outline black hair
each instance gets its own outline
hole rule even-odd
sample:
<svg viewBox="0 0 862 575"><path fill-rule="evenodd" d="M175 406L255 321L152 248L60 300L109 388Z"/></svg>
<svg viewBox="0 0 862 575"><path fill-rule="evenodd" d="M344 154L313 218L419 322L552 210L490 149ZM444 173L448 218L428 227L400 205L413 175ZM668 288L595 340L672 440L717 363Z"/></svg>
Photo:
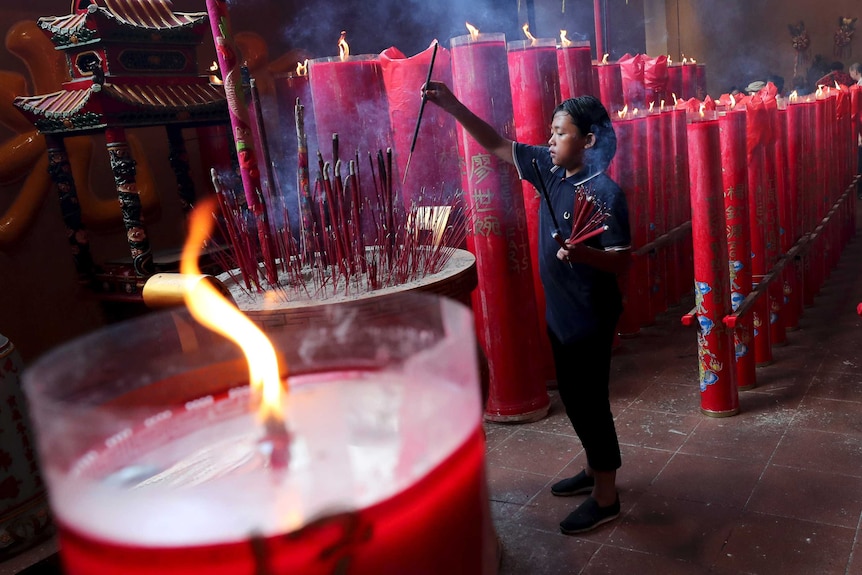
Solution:
<svg viewBox="0 0 862 575"><path fill-rule="evenodd" d="M605 170L616 153L617 143L616 135L610 118L606 109L598 99L590 94L565 100L554 109L553 116L561 112L567 114L582 136L593 132L596 141L593 146L585 150L584 157L584 163L592 169Z"/></svg>

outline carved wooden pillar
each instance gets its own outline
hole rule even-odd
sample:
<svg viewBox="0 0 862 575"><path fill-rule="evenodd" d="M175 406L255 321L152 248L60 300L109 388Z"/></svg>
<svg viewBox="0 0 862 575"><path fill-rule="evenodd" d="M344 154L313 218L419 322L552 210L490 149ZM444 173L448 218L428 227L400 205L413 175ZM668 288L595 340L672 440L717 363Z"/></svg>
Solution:
<svg viewBox="0 0 862 575"><path fill-rule="evenodd" d="M169 143L169 161L176 178L177 188L183 213L187 215L194 206L196 199L196 192L194 182L190 174L190 169L188 153L182 133L182 127L175 125L168 125L166 129Z"/></svg>

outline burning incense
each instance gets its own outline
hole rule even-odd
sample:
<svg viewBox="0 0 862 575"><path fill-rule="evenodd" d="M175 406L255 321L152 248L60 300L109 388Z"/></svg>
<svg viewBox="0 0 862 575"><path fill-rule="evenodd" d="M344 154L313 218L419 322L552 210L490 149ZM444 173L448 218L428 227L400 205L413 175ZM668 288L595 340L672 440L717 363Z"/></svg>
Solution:
<svg viewBox="0 0 862 575"><path fill-rule="evenodd" d="M424 110L427 101L427 97L423 90L421 102L417 119L415 126L407 161L402 179L402 186L406 181L407 175L412 157L418 137L419 130ZM423 89L427 86L431 79L439 42L435 41L433 47L432 54L428 71L425 84L423 85Z"/></svg>

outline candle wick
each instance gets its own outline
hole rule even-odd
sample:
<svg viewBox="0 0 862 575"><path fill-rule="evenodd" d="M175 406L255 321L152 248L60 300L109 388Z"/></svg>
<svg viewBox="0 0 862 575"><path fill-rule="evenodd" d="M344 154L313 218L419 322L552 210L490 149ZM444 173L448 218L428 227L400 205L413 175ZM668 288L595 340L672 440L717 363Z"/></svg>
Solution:
<svg viewBox="0 0 862 575"><path fill-rule="evenodd" d="M290 455L290 448L291 436L285 424L284 420L272 414L268 414L265 418L263 423L264 427L264 435L260 443L270 450L269 457L270 466L274 469L279 471L286 469L289 463Z"/></svg>

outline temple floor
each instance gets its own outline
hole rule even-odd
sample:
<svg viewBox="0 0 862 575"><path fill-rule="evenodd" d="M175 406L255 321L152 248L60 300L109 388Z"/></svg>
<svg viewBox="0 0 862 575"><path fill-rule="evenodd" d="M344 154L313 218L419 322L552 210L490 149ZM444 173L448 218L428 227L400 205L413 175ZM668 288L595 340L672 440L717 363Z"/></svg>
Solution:
<svg viewBox="0 0 862 575"><path fill-rule="evenodd" d="M620 518L583 535L563 536L557 524L586 497L553 497L549 488L558 479L576 474L585 464L584 454L554 390L549 415L538 422L514 425L485 423L492 513L503 549L500 575L611 574L845 574L862 573L862 319L854 311L862 298L862 241L857 231L811 305L804 310L799 329L787 332L787 344L773 347L773 363L756 369L757 386L740 394L740 414L714 419L701 414L698 388L696 335L693 328L681 326L680 317L692 307L692 299L658 317L655 325L622 342L612 363L611 399L624 462L617 475L622 508Z"/></svg>

